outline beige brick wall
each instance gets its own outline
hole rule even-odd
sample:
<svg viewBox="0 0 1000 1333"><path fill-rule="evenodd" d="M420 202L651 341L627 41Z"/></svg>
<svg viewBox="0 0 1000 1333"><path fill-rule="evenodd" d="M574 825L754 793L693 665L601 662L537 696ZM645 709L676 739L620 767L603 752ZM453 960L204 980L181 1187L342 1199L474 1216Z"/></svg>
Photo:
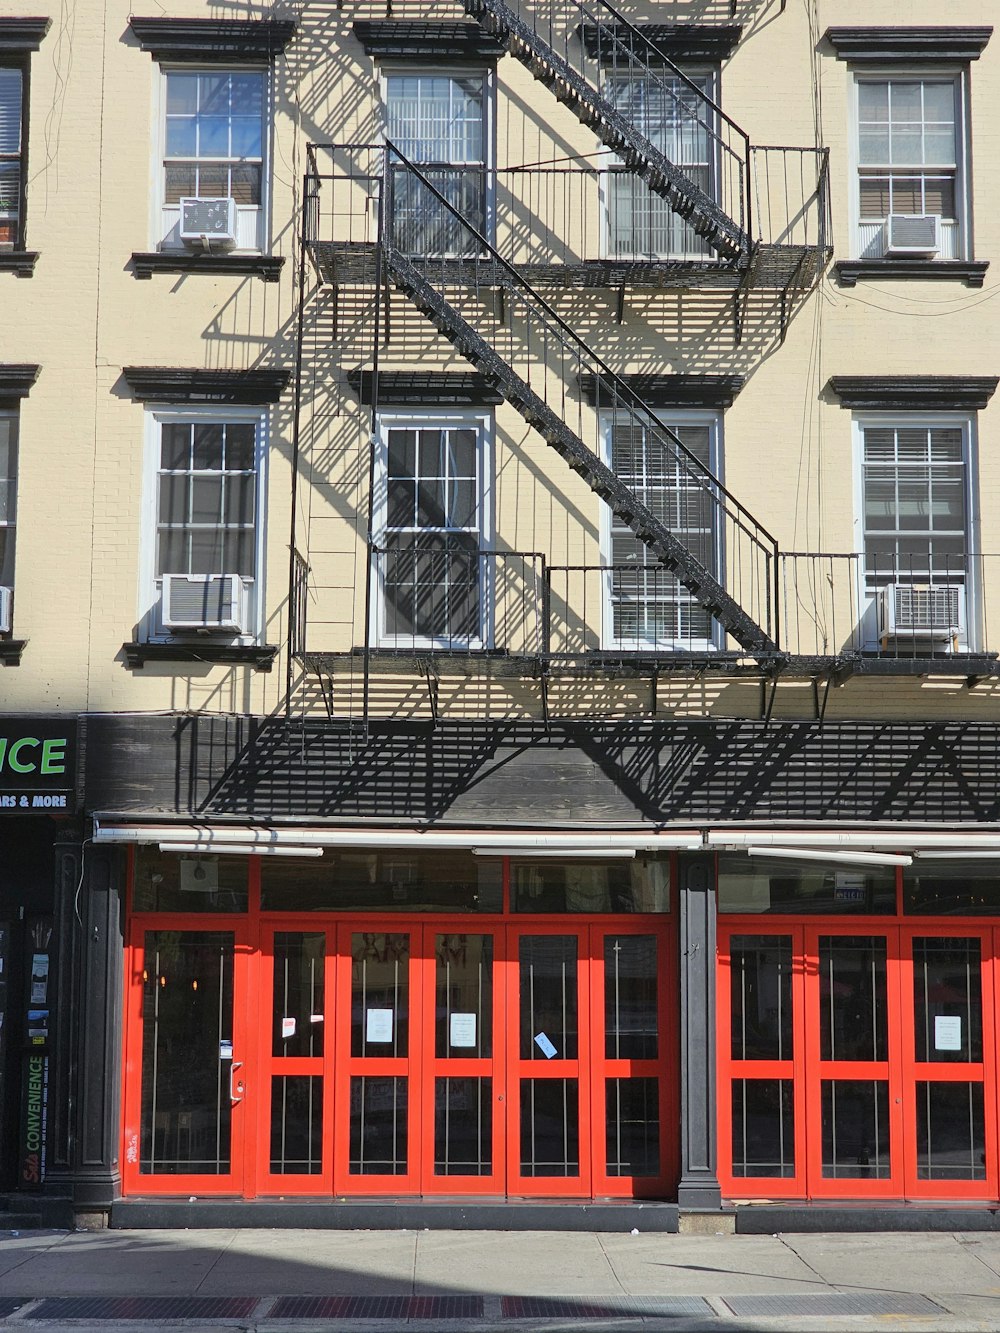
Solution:
<svg viewBox="0 0 1000 1333"><path fill-rule="evenodd" d="M121 377L125 364L244 369L295 365L298 195L309 140L370 141L379 133L375 72L349 29L355 18L384 18L384 4L303 5L298 38L276 63L271 214L272 250L287 261L277 285L252 277L163 275L139 282L129 267L131 252L150 249L156 66L130 34L126 3L58 11L32 66L28 243L42 255L30 281L0 271L0 361L40 363L42 372L21 413L16 634L29 640L21 666L0 673L7 710L193 709L267 712L283 707L283 657L269 676L243 667L161 665L130 672L120 658L139 617L139 546L143 520L144 412ZM855 550L851 418L824 388L832 374L995 374L998 325L995 263L981 291L957 282L867 281L842 289L831 274L797 307L782 343L774 295L751 301L742 343L735 341L729 294L628 291L619 325L616 292L552 293L553 305L614 368L626 371L739 373L748 383L724 418L726 484L775 534L784 550ZM297 543L311 561L310 648L345 650L362 643L369 420L346 384L346 371L372 362L371 296L344 290L335 302L307 267L309 289ZM740 0L744 39L722 73L722 104L756 143L829 147L835 259L851 255L849 69L820 40L828 25L991 24L996 6L984 0L956 0L945 15L929 0L825 0L785 6ZM542 551L552 563L597 562L600 502L515 412L497 409L495 497L498 541L507 549ZM506 57L497 66L497 157L501 167L596 150L595 138L518 64ZM827 717L1000 717L995 688L945 681L851 681L830 691ZM992 260L1000 253L1000 187L994 170L1000 122L1000 36L970 68L975 256ZM293 394L272 412L267 504L266 639L285 648ZM755 716L761 704L757 683L708 679L659 682L658 715ZM468 367L417 313L395 297L383 368ZM464 716L538 714L534 682L442 680L441 704ZM1000 553L1000 406L995 399L977 418L982 549ZM594 680L553 682L553 707L567 713L649 711L650 683ZM428 695L419 680L386 678L372 690L379 713L424 716ZM728 2L628 5L629 18L669 21L727 20ZM813 686L788 681L776 693L773 716L811 716ZM595 254L596 213L573 210L569 249ZM461 17L461 6L406 2L393 6L396 18ZM360 672L355 663L344 670L337 697L351 712L360 707ZM296 690L295 710L322 709L316 680ZM182 0L170 15L219 16L217 9ZM35 14L37 4L9 0L4 13ZM826 622L827 604L806 609Z"/></svg>

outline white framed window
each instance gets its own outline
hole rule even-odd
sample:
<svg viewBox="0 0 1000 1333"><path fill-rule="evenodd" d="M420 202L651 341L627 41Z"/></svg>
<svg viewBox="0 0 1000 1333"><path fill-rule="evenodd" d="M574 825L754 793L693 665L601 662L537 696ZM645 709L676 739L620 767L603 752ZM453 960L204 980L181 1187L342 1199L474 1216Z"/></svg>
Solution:
<svg viewBox="0 0 1000 1333"><path fill-rule="evenodd" d="M966 168L967 148L964 78L960 72L856 74L855 78L857 255L862 258L921 256L932 259L969 258ZM904 220L925 218L923 225Z"/></svg>
<svg viewBox="0 0 1000 1333"><path fill-rule="evenodd" d="M266 448L266 415L256 408L209 409L182 407L147 410L149 520L144 535L142 590L142 628L147 639L170 639L208 633L251 642L259 637L262 627L263 497Z"/></svg>
<svg viewBox="0 0 1000 1333"><path fill-rule="evenodd" d="M162 67L160 75L159 157L161 165L156 239L161 249L180 249L181 198L234 200L237 251L258 252L266 249L267 135L268 71L259 68L206 68L187 66L179 68Z"/></svg>
<svg viewBox="0 0 1000 1333"><path fill-rule="evenodd" d="M605 568L603 647L628 651L708 650L717 646L718 630L711 616L633 533L616 519L607 506L602 506L602 561ZM711 494L703 487L692 484L691 474L665 442L665 437L629 416L607 415L602 419L605 462L717 579L722 565L721 535ZM676 434L695 459L721 477L721 422L718 414L709 411L657 412L656 419Z"/></svg>
<svg viewBox="0 0 1000 1333"><path fill-rule="evenodd" d="M14 586L17 509L18 416L17 410L0 410L0 634L9 632L11 625Z"/></svg>
<svg viewBox="0 0 1000 1333"><path fill-rule="evenodd" d="M380 76L387 138L411 161L470 225L491 241L493 228L490 178L492 130L492 76L482 69L422 70L385 68ZM395 243L406 253L443 255L476 253L475 240L422 184L400 166L393 173L392 225Z"/></svg>
<svg viewBox="0 0 1000 1333"><path fill-rule="evenodd" d="M492 415L480 413L384 415L380 418L376 478L374 577L376 582L375 642L388 647L435 647L445 649L478 649L490 646L492 572L489 555L491 541L490 478L492 455Z"/></svg>
<svg viewBox="0 0 1000 1333"><path fill-rule="evenodd" d="M657 149L707 195L714 196L716 187L714 114L701 96L714 100L717 82L715 70L684 71L695 88L663 69L653 78L616 74L607 76L603 84L604 96ZM713 254L707 244L661 195L654 192L635 172L626 168L614 154L608 154L601 185L604 202L604 253L611 259L703 259Z"/></svg>
<svg viewBox="0 0 1000 1333"><path fill-rule="evenodd" d="M25 76L25 67L19 63L0 63L0 250L19 249L23 244L23 194L25 177L23 143Z"/></svg>
<svg viewBox="0 0 1000 1333"><path fill-rule="evenodd" d="M974 553L975 507L971 419L963 415L874 414L855 417L856 453L857 521L861 559L861 603L866 618L863 638L870 648L898 638L936 650L935 638L953 647L966 646L975 639L974 603L978 578Z"/></svg>

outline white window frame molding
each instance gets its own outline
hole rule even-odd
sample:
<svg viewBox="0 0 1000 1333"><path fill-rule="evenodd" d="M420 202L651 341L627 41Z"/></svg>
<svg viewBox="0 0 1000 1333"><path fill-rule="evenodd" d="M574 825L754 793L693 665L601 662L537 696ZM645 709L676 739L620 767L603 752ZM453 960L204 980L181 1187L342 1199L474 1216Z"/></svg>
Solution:
<svg viewBox="0 0 1000 1333"><path fill-rule="evenodd" d="M18 407L6 408L0 406L0 421L14 421L15 468L13 478L14 494L14 522L0 518L0 530L14 529L14 565L10 582L2 585L10 588L12 600L16 595L17 565L17 535L19 523L19 497L18 493L20 452L20 412ZM7 637L4 631L0 631L0 639ZM2 584L2 566L0 566L0 584ZM13 634L13 613L12 611L11 622ZM6 479L1 473L0 480Z"/></svg>
<svg viewBox="0 0 1000 1333"><path fill-rule="evenodd" d="M854 524L854 547L857 557L855 598L859 613L860 644L865 651L874 651L878 646L876 605L877 593L868 587L865 569L866 559L864 505L864 431L875 428L958 428L962 430L965 473L966 543L969 567L966 585L966 641L959 645L960 651L976 651L982 635L982 578L979 566L981 550L981 533L978 476L977 414L973 412L915 412L866 410L852 413L852 477Z"/></svg>
<svg viewBox="0 0 1000 1333"><path fill-rule="evenodd" d="M398 411L390 409L378 413L376 433L373 502L373 540L376 547L384 548L387 535L388 432L392 429L474 428L477 432L479 456L479 551L494 551L494 513L495 419L492 411L480 409L437 410L417 411L410 409ZM370 640L376 647L390 648L489 650L494 646L495 616L495 563L488 559L480 563L480 636L467 644L410 634L392 635L385 631L385 605L384 572L380 562L369 568L368 576L372 581Z"/></svg>
<svg viewBox="0 0 1000 1333"><path fill-rule="evenodd" d="M860 138L859 87L865 82L951 80L955 87L957 149L955 193L958 212L954 260L967 262L973 258L973 238L971 184L971 121L969 111L969 71L967 66L950 62L943 62L939 65L889 65L852 68L849 107L849 191L850 255L857 260L862 258L860 203ZM944 257L940 255L927 263L941 262Z"/></svg>
<svg viewBox="0 0 1000 1333"><path fill-rule="evenodd" d="M226 634L212 635L212 643L251 646L262 643L266 621L266 531L269 443L269 413L267 408L218 404L166 405L144 404L144 467L139 559L138 616L138 642L172 643L193 638L192 632L168 630L162 626L160 578L155 574L159 489L161 425L172 423L246 423L255 425L255 502L254 579L244 595L247 632L226 638Z"/></svg>
<svg viewBox="0 0 1000 1333"><path fill-rule="evenodd" d="M717 620L712 619L712 635L706 639L654 642L645 640L625 641L617 639L613 632L614 616L612 601L612 582L609 575L602 578L600 639L602 650L642 653L699 652L715 652L725 647L725 632ZM652 419L670 429L677 425L708 425L710 429L709 466L716 479L724 486L724 413L721 409L660 408L651 412ZM611 566L612 532L612 513L608 504L602 501L600 505L599 538L601 567ZM601 410L599 432L602 462L612 467L611 434L613 410ZM726 557L724 535L720 524L715 533L717 569L724 572Z"/></svg>
<svg viewBox="0 0 1000 1333"><path fill-rule="evenodd" d="M495 247L497 234L496 184L497 144L497 125L496 104L497 82L495 65L453 61L441 62L386 60L379 63L377 84L380 133L383 140L388 139L388 100L387 79L398 75L460 78L476 77L483 81L483 134L485 191L484 204L485 238ZM419 168L422 164L418 162L414 164Z"/></svg>
<svg viewBox="0 0 1000 1333"><path fill-rule="evenodd" d="M205 62L155 62L154 67L150 198L151 206L149 224L152 251L169 254L189 253L182 243L168 243L169 230L164 226L165 192L167 77L170 73L206 74L258 74L263 78L262 123L261 201L257 213L257 246L235 246L226 253L241 255L269 255L272 249L271 220L271 166L274 150L274 88L273 65L256 62ZM239 227L239 205L237 211L237 231Z"/></svg>

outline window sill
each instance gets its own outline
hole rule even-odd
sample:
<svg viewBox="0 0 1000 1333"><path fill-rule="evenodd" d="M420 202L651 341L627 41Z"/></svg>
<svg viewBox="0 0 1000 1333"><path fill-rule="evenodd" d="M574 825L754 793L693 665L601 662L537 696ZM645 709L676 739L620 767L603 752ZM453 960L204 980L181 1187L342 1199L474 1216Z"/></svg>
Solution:
<svg viewBox="0 0 1000 1333"><path fill-rule="evenodd" d="M203 643L177 642L170 643L126 642L122 646L126 666L130 669L140 669L148 662L198 663L251 666L256 671L269 672L279 648L275 645L247 645L216 643L207 640Z"/></svg>
<svg viewBox="0 0 1000 1333"><path fill-rule="evenodd" d="M839 261L834 266L840 285L844 287L854 287L861 278L921 279L926 280L954 279L963 281L970 287L982 288L988 266L988 261L880 259L871 259Z"/></svg>
<svg viewBox="0 0 1000 1333"><path fill-rule="evenodd" d="M183 274L206 273L216 275L257 276L267 282L278 282L285 260L283 256L271 256L252 254L196 254L177 251L135 252L131 257L136 279L149 279L155 274Z"/></svg>
<svg viewBox="0 0 1000 1333"><path fill-rule="evenodd" d="M32 277L39 252L12 250L0 250L0 271L14 272L18 277Z"/></svg>
<svg viewBox="0 0 1000 1333"><path fill-rule="evenodd" d="M27 642L26 640L16 639L0 639L0 663L4 666L16 666L20 665L22 654Z"/></svg>

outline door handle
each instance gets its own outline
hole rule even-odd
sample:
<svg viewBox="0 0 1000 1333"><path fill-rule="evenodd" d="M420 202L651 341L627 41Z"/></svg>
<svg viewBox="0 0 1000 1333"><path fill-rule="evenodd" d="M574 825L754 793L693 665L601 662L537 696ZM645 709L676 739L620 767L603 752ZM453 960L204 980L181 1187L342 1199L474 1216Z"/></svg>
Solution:
<svg viewBox="0 0 1000 1333"><path fill-rule="evenodd" d="M234 1105L241 1103L244 1097L245 1089L242 1078L236 1082L235 1077L237 1070L243 1067L244 1062L240 1061L235 1061L230 1064L229 1085L230 1102Z"/></svg>

